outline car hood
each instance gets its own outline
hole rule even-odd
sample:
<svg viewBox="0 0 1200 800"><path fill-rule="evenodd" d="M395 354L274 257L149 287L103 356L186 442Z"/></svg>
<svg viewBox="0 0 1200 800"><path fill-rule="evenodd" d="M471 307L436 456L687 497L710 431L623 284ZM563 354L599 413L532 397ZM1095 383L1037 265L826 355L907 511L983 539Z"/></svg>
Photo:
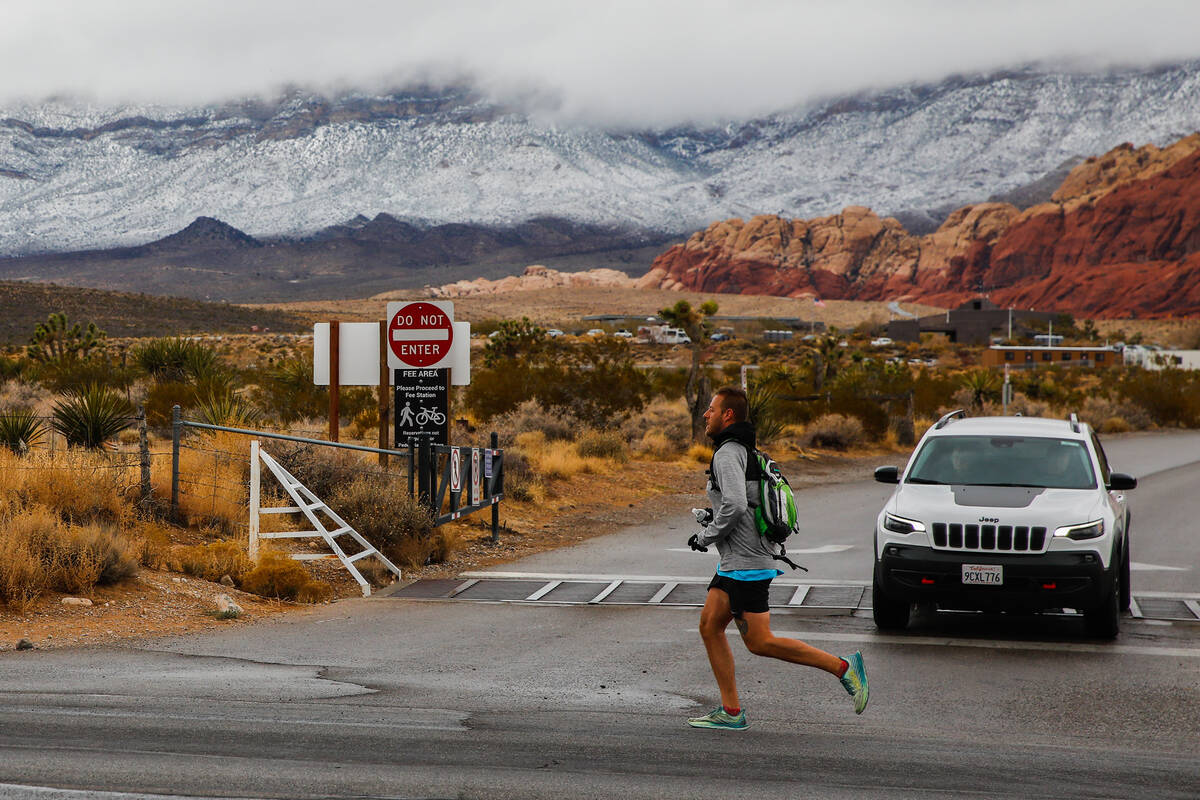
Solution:
<svg viewBox="0 0 1200 800"><path fill-rule="evenodd" d="M1041 525L1054 526L1086 522L1099 518L1102 508L1098 490L1046 489L1023 487L989 487L981 486L904 484L898 487L886 509L896 515L925 522L973 523L986 522L1002 525Z"/></svg>

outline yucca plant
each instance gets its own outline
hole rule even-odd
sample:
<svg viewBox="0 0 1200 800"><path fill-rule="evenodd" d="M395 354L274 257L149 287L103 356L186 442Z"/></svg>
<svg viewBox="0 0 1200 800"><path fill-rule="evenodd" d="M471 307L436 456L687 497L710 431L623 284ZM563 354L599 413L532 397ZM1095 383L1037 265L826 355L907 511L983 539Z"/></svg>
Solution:
<svg viewBox="0 0 1200 800"><path fill-rule="evenodd" d="M235 391L228 387L223 387L204 392L198 396L194 411L199 421L213 425L235 427L247 427L258 421L262 414L248 401Z"/></svg>
<svg viewBox="0 0 1200 800"><path fill-rule="evenodd" d="M0 413L0 444L19 454L26 452L41 440L45 433L45 427L41 419L28 409L13 409Z"/></svg>
<svg viewBox="0 0 1200 800"><path fill-rule="evenodd" d="M90 449L102 448L122 431L133 424L134 411L128 400L120 393L106 386L93 384L80 389L69 391L55 404L51 424L54 430L63 435L69 446L80 446Z"/></svg>
<svg viewBox="0 0 1200 800"><path fill-rule="evenodd" d="M133 359L138 366L158 383L181 383L201 380L220 370L217 353L211 348L197 342L176 337L153 339L135 348L132 353Z"/></svg>

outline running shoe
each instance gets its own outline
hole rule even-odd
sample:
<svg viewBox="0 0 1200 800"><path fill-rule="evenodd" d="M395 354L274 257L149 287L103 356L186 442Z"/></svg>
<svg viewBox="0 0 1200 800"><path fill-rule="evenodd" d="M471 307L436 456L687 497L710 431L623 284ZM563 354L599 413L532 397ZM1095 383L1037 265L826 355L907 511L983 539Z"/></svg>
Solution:
<svg viewBox="0 0 1200 800"><path fill-rule="evenodd" d="M849 663L847 671L840 680L843 686L854 701L855 713L860 715L868 704L868 681L861 652L856 652L845 660Z"/></svg>
<svg viewBox="0 0 1200 800"><path fill-rule="evenodd" d="M749 727L744 710L740 711L736 716L728 714L723 707L718 707L704 716L695 718L688 718L688 724L693 727L704 728L738 730L743 730Z"/></svg>

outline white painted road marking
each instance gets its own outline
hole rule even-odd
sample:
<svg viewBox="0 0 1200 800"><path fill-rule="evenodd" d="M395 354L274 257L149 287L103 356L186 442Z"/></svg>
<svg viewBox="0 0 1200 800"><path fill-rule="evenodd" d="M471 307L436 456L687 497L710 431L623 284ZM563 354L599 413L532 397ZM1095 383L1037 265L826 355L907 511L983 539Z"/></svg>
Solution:
<svg viewBox="0 0 1200 800"><path fill-rule="evenodd" d="M1157 565L1138 562L1130 562L1130 569L1133 571L1190 571L1191 567L1181 567L1161 565Z"/></svg>
<svg viewBox="0 0 1200 800"><path fill-rule="evenodd" d="M829 641L876 644L951 647L962 647L999 650L1021 650L1129 655L1141 655L1182 658L1200 658L1200 648L1160 647L1134 645L1077 643L1065 642L1034 642L981 639L977 640L948 637L903 636L873 633L849 633L814 631L781 631L774 631L775 635L807 641ZM689 628L688 632L694 634L694 629Z"/></svg>

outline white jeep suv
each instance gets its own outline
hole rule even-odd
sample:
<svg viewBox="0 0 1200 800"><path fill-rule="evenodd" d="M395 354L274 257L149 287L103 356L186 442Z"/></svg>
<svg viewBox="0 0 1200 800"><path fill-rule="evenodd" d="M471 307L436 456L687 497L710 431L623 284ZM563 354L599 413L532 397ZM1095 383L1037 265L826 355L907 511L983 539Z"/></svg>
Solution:
<svg viewBox="0 0 1200 800"><path fill-rule="evenodd" d="M1101 443L1089 427L1072 416L1067 420L1015 417L964 418L960 410L944 416L922 438L904 470L889 466L876 469L875 480L898 485L877 518L874 537L873 617L880 630L906 627L914 601L952 609L1037 611L1069 608L1082 612L1089 635L1110 638L1118 634L1120 614L1129 607L1130 517L1123 492L1137 487L1136 478L1110 470Z"/></svg>

